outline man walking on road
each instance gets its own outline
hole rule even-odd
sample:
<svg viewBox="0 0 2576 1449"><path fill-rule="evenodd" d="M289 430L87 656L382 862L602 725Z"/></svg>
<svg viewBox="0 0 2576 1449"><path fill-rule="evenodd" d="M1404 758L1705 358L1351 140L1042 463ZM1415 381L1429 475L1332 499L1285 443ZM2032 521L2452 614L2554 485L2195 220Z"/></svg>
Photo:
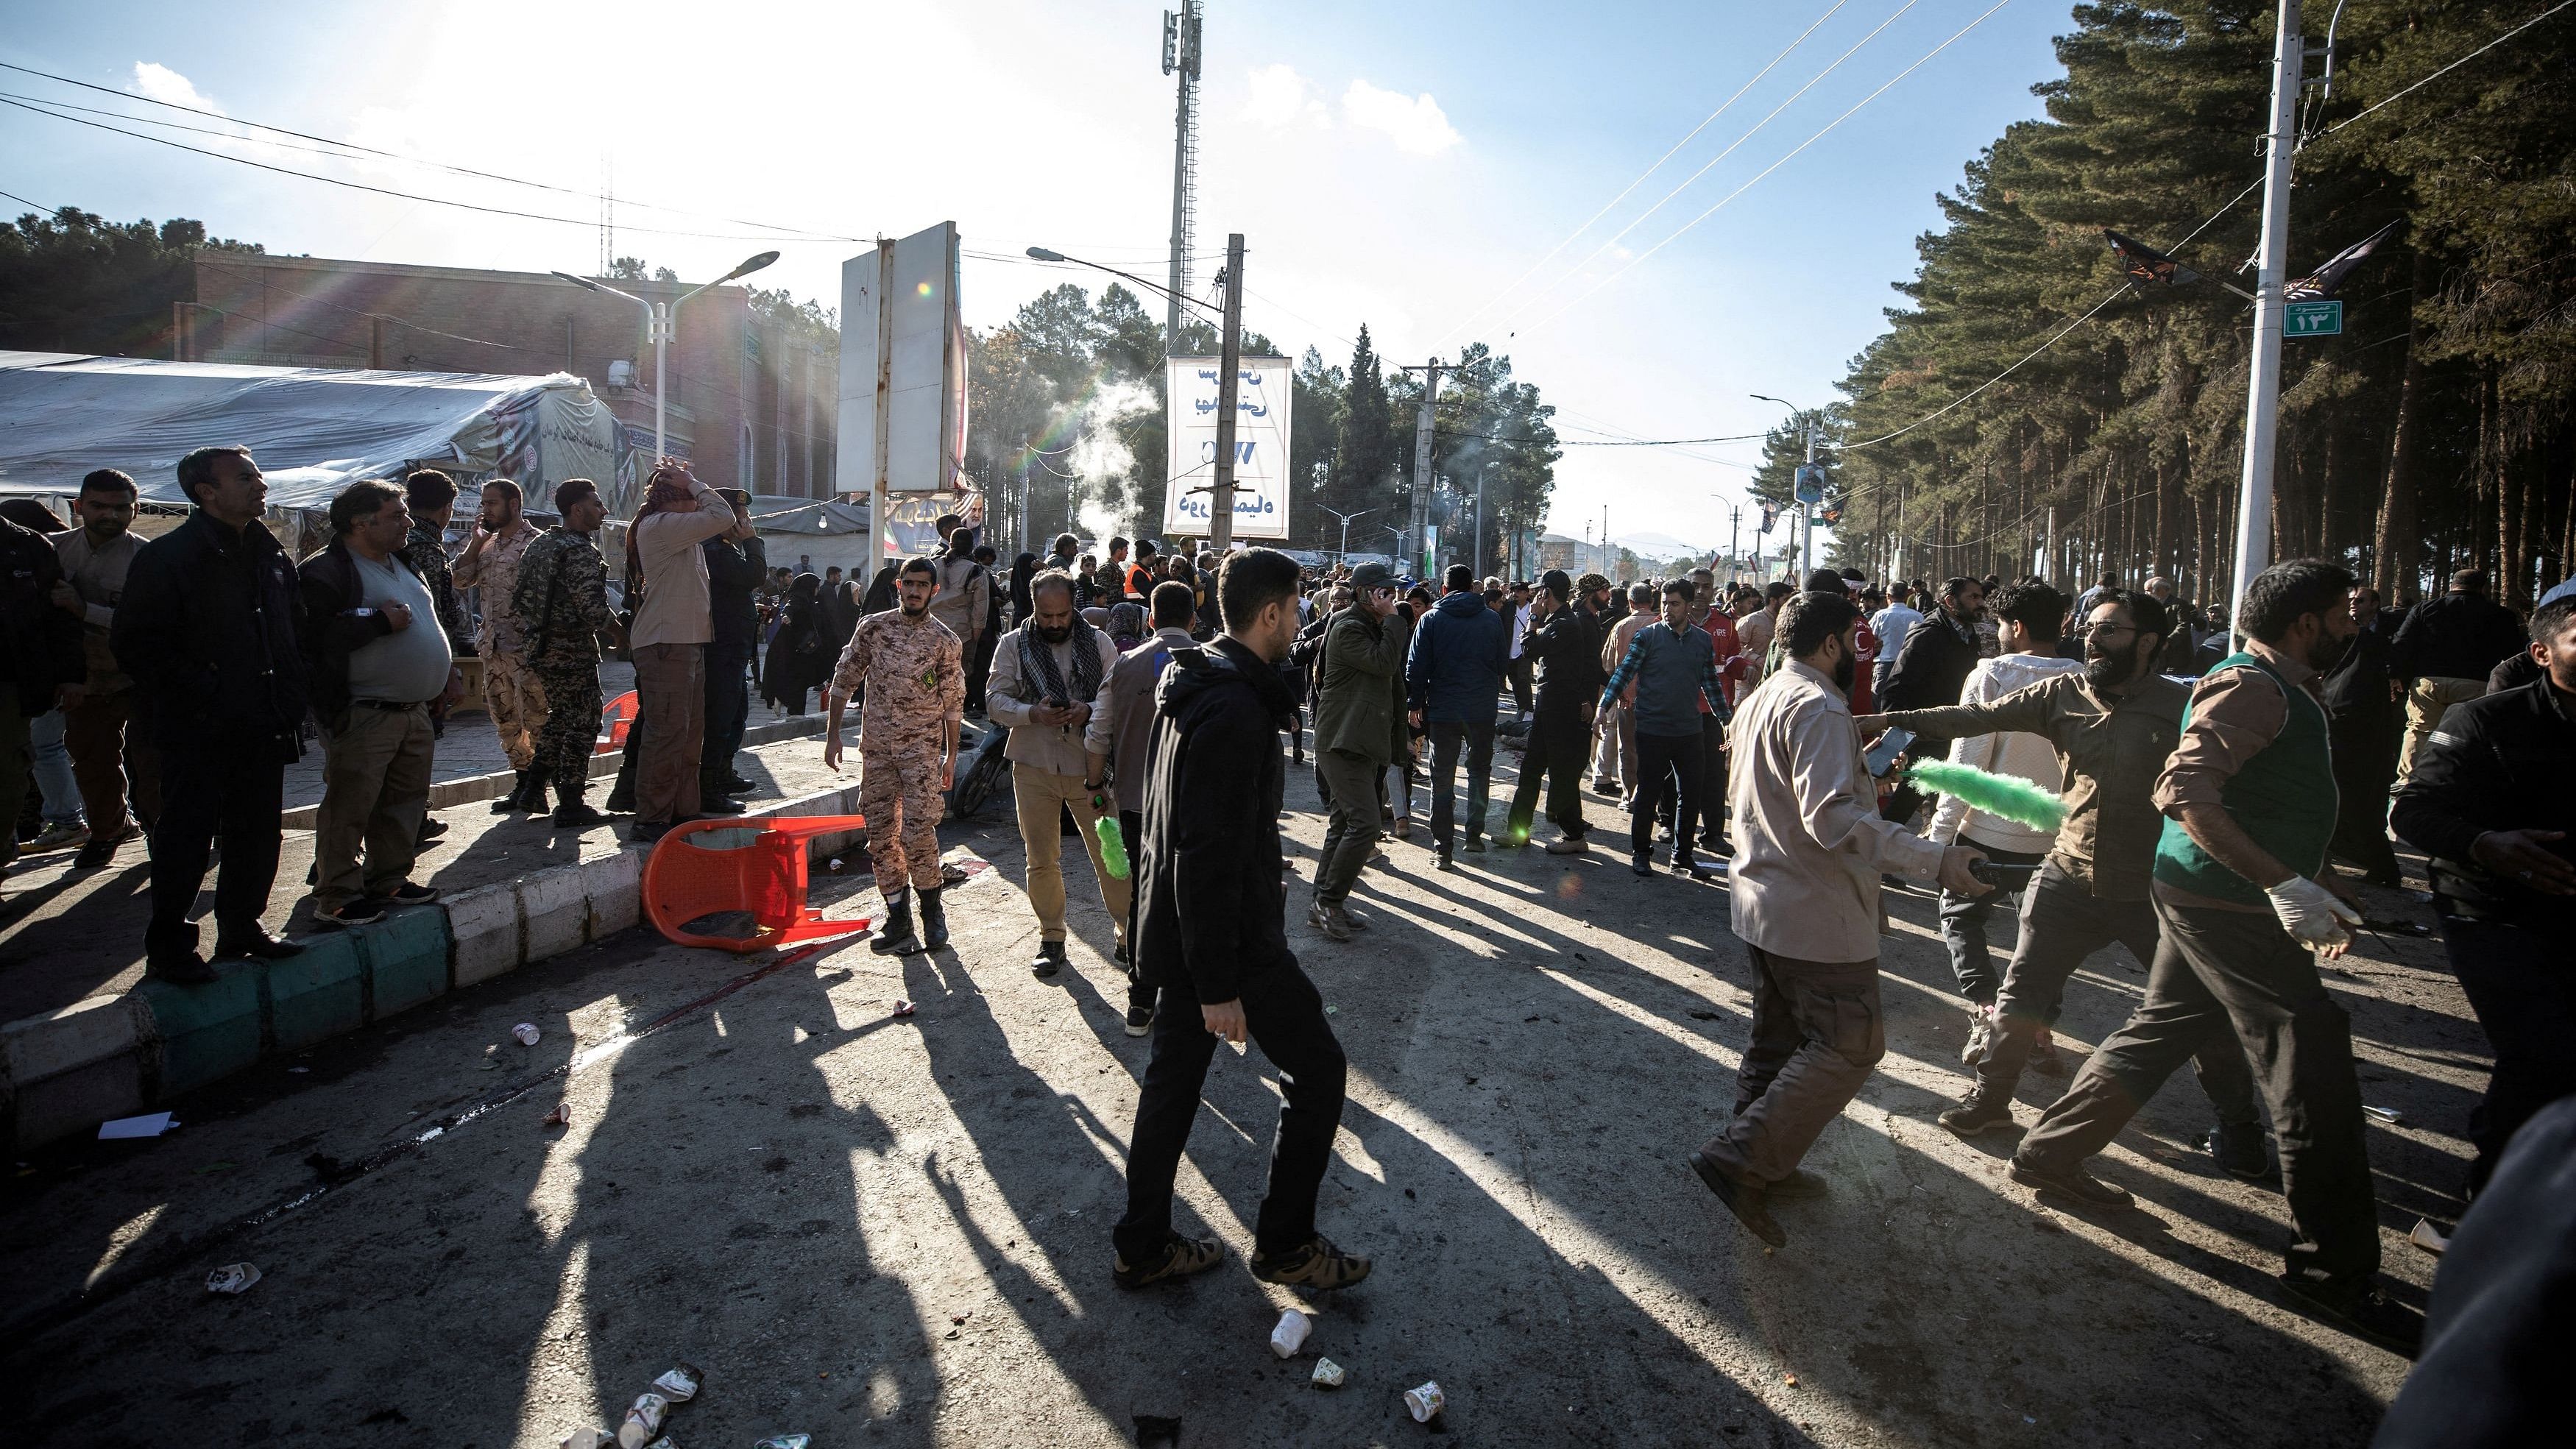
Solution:
<svg viewBox="0 0 2576 1449"><path fill-rule="evenodd" d="M1226 558L1217 583L1224 632L1205 649L1176 647L1159 688L1138 883L1143 900L1135 952L1140 975L1161 993L1127 1156L1128 1200L1113 1233L1115 1282L1126 1289L1206 1270L1224 1260L1219 1241L1181 1236L1170 1226L1174 1182L1218 1040L1255 1043L1278 1071L1282 1103L1267 1189L1255 1219L1253 1273L1263 1281L1319 1290L1350 1287L1368 1276L1369 1260L1340 1250L1315 1229L1316 1200L1342 1112L1347 1064L1317 991L1286 944L1280 826L1284 771L1277 737L1291 718L1294 699L1278 669L1296 632L1297 563L1277 551L1253 547Z"/></svg>
<svg viewBox="0 0 2576 1449"><path fill-rule="evenodd" d="M80 685L65 688L65 742L79 785L91 836L74 857L74 869L95 869L109 864L119 846L139 833L132 820L148 829L160 812L160 764L147 719L138 712L138 691L112 649L113 620L141 541L130 532L139 497L134 480L119 470L102 468L85 476L73 508L82 525L53 541L63 576L53 589L53 602L81 621L86 670Z"/></svg>
<svg viewBox="0 0 2576 1449"><path fill-rule="evenodd" d="M189 919L217 833L225 842L215 901L216 957L277 958L299 954L302 947L270 938L261 922L279 861L284 766L302 758L299 731L307 709L305 670L296 632L298 608L294 566L261 521L267 485L246 448L217 446L193 450L177 464L177 481L198 507L180 527L143 545L134 558L112 628L113 651L135 680L164 762L162 812L151 841L152 912L145 939L147 974L183 984L211 983L220 977L197 952L198 930Z"/></svg>
<svg viewBox="0 0 2576 1449"><path fill-rule="evenodd" d="M1092 866L1117 943L1112 956L1123 965L1127 958L1130 881L1110 871L1097 826L1110 809L1106 788L1093 773L1085 742L1108 675L1120 657L1108 634L1079 618L1071 577L1047 571L1031 581L1032 618L997 641L986 698L990 720L1010 730L1006 744L1024 859L1026 897L1039 922L1041 941L1031 972L1041 979L1055 976L1067 962L1066 890L1061 862L1060 817L1069 810Z"/></svg>
<svg viewBox="0 0 2576 1449"><path fill-rule="evenodd" d="M2471 1192L2481 1192L2517 1131L2551 1103L2576 1094L2576 972L2568 968L2569 941L2576 938L2576 863L2567 840L2576 826L2576 597L2540 606L2530 623L2531 655L2543 669L2542 678L2453 708L2419 755L2416 773L2398 797L2391 817L2400 834L2431 857L2435 904L2448 959L2493 1047L2494 1063L2486 1095L2469 1120L2477 1155L2467 1177Z"/></svg>
<svg viewBox="0 0 2576 1449"><path fill-rule="evenodd" d="M557 485L553 502L562 522L525 546L506 607L519 629L528 666L546 708L532 752L532 771L550 781L558 802L550 821L556 828L577 830L605 822L608 817L583 802L601 714L598 647L603 636L615 637L619 627L606 596L606 566L594 539L607 514L593 480L575 478Z"/></svg>
<svg viewBox="0 0 2576 1449"><path fill-rule="evenodd" d="M1637 753L1630 803L1632 871L1641 876L1651 875L1652 836L1660 798L1672 789L1672 871L1705 881L1714 877L1696 863L1693 844L1705 804L1700 720L1704 710L1723 724L1729 713L1712 640L1694 621L1696 587L1686 579L1664 585L1661 617L1634 632L1599 699L1601 709L1623 700L1634 716Z"/></svg>
<svg viewBox="0 0 2576 1449"><path fill-rule="evenodd" d="M1563 834L1545 847L1548 854L1571 856L1585 851L1588 828L1582 814L1580 791L1589 756L1587 727L1595 714L1600 684L1597 637L1586 614L1570 600L1572 584L1564 571L1551 569L1542 576L1535 605L1534 626L1524 641L1524 656L1537 660L1540 671L1535 710L1506 827L1506 841L1516 849L1528 843L1543 780L1547 790L1547 814Z"/></svg>
<svg viewBox="0 0 2576 1449"><path fill-rule="evenodd" d="M2467 569L2454 573L2446 596L2419 604L2399 627L2390 645L2393 675L2407 686L2407 721L2396 774L2401 785L2410 777L2416 755L2452 705L2482 697L2488 676L2497 664L2525 649L2524 628L2512 612L2488 597L2488 575L2479 569Z"/></svg>
<svg viewBox="0 0 2576 1449"><path fill-rule="evenodd" d="M517 581L527 550L544 532L525 516L523 491L513 479L497 478L483 484L474 535L452 569L454 584L480 590L482 629L476 644L482 661L484 704L516 777L512 791L492 806L492 814L545 811L546 774L536 766L536 740L548 717L545 697L525 650L526 637L513 606Z"/></svg>
<svg viewBox="0 0 2576 1449"><path fill-rule="evenodd" d="M896 572L897 608L866 616L856 627L831 676L826 695L825 763L837 772L843 755L841 731L847 700L864 687L860 724L861 812L869 821L869 855L875 881L886 904L885 920L870 948L881 954L937 950L948 941L936 830L944 809L943 793L952 788L964 703L962 646L957 636L930 614L939 572L930 558L908 558ZM912 898L917 892L921 908L918 934L913 923Z"/></svg>
<svg viewBox="0 0 2576 1449"><path fill-rule="evenodd" d="M1641 787L1634 712L1622 702L1611 700L1600 705L1595 731L1597 739L1593 785L1596 790L1631 806ZM1629 645L1639 631L1657 619L1655 590L1645 583L1631 585L1625 597L1626 612L1608 626L1599 656L1604 679L1627 654Z"/></svg>
<svg viewBox="0 0 2576 1449"><path fill-rule="evenodd" d="M1785 655L1779 673L1746 700L1734 730L1737 758L1732 788L1736 850L1730 874L1733 932L1747 944L1757 976L1750 1037L1741 1059L1734 1119L1689 1158L1694 1171L1749 1230L1776 1248L1787 1239L1768 1207L1770 1196L1821 1192L1822 1182L1797 1170L1800 1159L1859 1090L1886 1051L1877 962L1882 872L1898 872L1971 895L1990 888L1970 873L1983 856L1968 847L1935 845L1882 818L1847 699L1857 675L1857 606L1839 592L1797 594L1781 612Z"/></svg>
<svg viewBox="0 0 2576 1449"><path fill-rule="evenodd" d="M1879 651L1874 666L1874 694L1882 700L1885 696L1889 680L1908 634L1914 626L1923 622L1924 615L1907 604L1901 591L1890 594L1887 604L1866 620L1878 640Z"/></svg>
<svg viewBox="0 0 2576 1449"><path fill-rule="evenodd" d="M1507 623L1488 606L1467 565L1453 565L1446 571L1444 596L1416 626L1405 671L1410 719L1415 728L1427 727L1432 741L1432 829L1440 869L1452 869L1456 813L1456 779L1461 743L1465 744L1468 799L1464 849L1483 854L1498 695L1508 662Z"/></svg>
<svg viewBox="0 0 2576 1449"><path fill-rule="evenodd" d="M380 480L360 480L336 495L328 511L335 538L299 566L300 631L311 698L325 753L324 790L316 826L316 879L311 912L318 927L347 927L378 921L389 909L433 903L439 892L409 880L428 806L434 747L432 701L452 704L461 690L448 637L437 621L437 600L403 553L405 541L418 535L403 492Z"/></svg>
<svg viewBox="0 0 2576 1449"><path fill-rule="evenodd" d="M1143 821L1156 715L1155 691L1174 650L1196 648L1192 633L1194 603L1190 587L1169 581L1157 586L1151 598L1154 634L1121 656L1112 667L1084 736L1088 767L1085 788L1096 791L1106 782L1114 782L1117 820L1132 861L1140 856L1144 832ZM1136 967L1138 893L1129 889L1124 936L1124 962L1130 982L1124 1028L1129 1036L1145 1036L1154 1018L1155 994Z"/></svg>
<svg viewBox="0 0 2576 1449"><path fill-rule="evenodd" d="M1308 924L1334 941L1345 941L1368 921L1347 911L1346 898L1379 838L1378 777L1408 743L1400 707L1406 633L1393 617L1398 591L1390 568L1371 561L1353 572L1353 605L1332 616L1324 636L1315 720L1316 768L1331 814L1317 864Z"/></svg>
<svg viewBox="0 0 2576 1449"><path fill-rule="evenodd" d="M2383 1347L2411 1347L2421 1318L2383 1296L2372 1280L2379 1263L2379 1229L2347 1012L2325 992L2317 958L2340 956L2359 917L2325 863L2337 806L2318 672L2336 662L2355 632L2347 597L2351 575L2331 564L2302 559L2270 566L2247 588L2238 616L2251 642L2200 679L2152 798L2165 817L2153 868L2152 896L2162 935L2140 1007L2089 1058L2074 1082L2023 1140L2012 1161L2013 1180L2096 1207L2128 1207L2131 1195L2084 1170L2175 1069L2212 1039L2231 1033L2250 1052L2277 1134L2281 1173L2296 1235L2280 1282L2303 1305Z"/></svg>
<svg viewBox="0 0 2576 1449"><path fill-rule="evenodd" d="M2164 824L2152 798L2157 778L2179 737L2190 693L2157 671L2170 621L2160 600L2114 587L2094 590L2095 605L2080 631L2085 661L2057 660L2049 621L2061 617L2062 596L2034 582L2003 591L1998 611L2008 652L1972 671L1961 706L1863 719L1864 734L1885 725L1956 737L1951 759L1998 772L2045 769L2065 803L2065 819L2023 896L2017 945L1998 988L1979 957L1960 971L1963 994L1987 1004L1976 1011L1963 1059L1977 1074L1971 1093L1938 1116L1943 1126L1964 1137L2012 1125L2011 1101L2023 1070L2047 1048L2068 980L2089 954L2117 940L2150 967L2161 948L2149 877ZM2235 1037L2218 1033L2194 1057L2199 1079L2218 1116L2210 1147L2222 1168L2243 1179L2261 1178L2269 1166L2251 1075ZM1952 797L1943 797L1931 833L1940 840L1958 817L1973 831L1977 819ZM1992 858L2028 864L2021 837L1999 833L1968 837L1979 846L2004 842ZM2037 742L2049 755L2042 762L2014 758L2021 741ZM1952 897L1944 893L1944 934L1953 922Z"/></svg>

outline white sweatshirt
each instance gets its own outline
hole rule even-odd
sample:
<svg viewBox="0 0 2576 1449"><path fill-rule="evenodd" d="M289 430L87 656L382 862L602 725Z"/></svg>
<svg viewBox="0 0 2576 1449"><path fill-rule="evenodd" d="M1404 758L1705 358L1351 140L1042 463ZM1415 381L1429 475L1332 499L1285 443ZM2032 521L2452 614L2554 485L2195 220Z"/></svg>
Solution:
<svg viewBox="0 0 2576 1449"><path fill-rule="evenodd" d="M2062 771L2054 745L2041 735L2019 732L1963 737L1952 742L1949 761L2030 781L2054 792L2061 787ZM1926 835L1945 846L1964 836L1974 845L2035 855L2046 853L2055 835L1969 808L1955 796L1942 795ZM2082 670L2082 662L2049 655L2014 653L1981 660L1966 677L1959 704L1987 703L2062 673Z"/></svg>

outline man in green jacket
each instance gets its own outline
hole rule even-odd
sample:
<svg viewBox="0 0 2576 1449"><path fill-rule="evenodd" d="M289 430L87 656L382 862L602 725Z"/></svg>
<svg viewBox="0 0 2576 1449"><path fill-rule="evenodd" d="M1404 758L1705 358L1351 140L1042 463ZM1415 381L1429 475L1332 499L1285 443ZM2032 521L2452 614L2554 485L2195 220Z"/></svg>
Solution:
<svg viewBox="0 0 2576 1449"><path fill-rule="evenodd" d="M1344 941L1368 923L1346 910L1346 897L1379 838L1378 777L1404 746L1405 719L1401 704L1408 633L1394 617L1398 589L1391 569L1371 562L1356 570L1351 581L1355 601L1328 622L1320 658L1315 725L1317 771L1331 812L1318 866L1308 923L1331 940Z"/></svg>

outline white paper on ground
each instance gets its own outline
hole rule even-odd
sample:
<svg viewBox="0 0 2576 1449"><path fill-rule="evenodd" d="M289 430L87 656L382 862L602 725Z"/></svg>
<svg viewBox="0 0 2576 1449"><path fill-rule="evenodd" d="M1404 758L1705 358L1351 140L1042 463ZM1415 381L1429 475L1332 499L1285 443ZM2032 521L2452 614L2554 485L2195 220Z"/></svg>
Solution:
<svg viewBox="0 0 2576 1449"><path fill-rule="evenodd" d="M156 1138L177 1126L172 1113L165 1111L104 1122L98 1129L97 1140Z"/></svg>

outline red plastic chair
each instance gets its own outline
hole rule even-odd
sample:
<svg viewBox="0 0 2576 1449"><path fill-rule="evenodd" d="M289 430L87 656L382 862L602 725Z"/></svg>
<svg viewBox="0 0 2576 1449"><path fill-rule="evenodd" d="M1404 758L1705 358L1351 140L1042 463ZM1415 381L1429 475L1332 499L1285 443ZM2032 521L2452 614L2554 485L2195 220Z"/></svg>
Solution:
<svg viewBox="0 0 2576 1449"><path fill-rule="evenodd" d="M863 816L696 820L675 827L657 842L643 871L640 894L645 915L666 938L678 944L747 953L779 945L862 932L873 924L867 918L823 920L820 911L807 907L808 842L813 836L862 828ZM756 927L749 937L707 936L685 930L686 924L705 915L748 910ZM754 831L749 844L729 849L699 845L690 838L707 831Z"/></svg>
<svg viewBox="0 0 2576 1449"><path fill-rule="evenodd" d="M602 724L603 735L596 741L594 752L598 754L614 753L622 749L640 712L640 701L636 691L627 691L608 703L603 709Z"/></svg>

